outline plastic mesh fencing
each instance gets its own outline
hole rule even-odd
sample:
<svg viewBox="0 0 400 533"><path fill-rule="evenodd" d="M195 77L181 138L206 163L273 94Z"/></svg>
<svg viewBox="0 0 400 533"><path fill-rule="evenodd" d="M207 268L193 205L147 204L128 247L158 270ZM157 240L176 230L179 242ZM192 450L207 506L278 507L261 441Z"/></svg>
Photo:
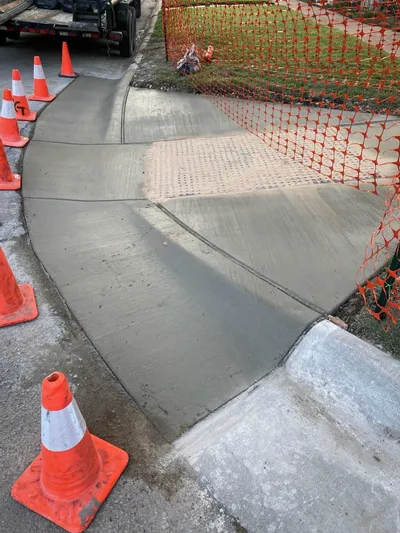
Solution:
<svg viewBox="0 0 400 533"><path fill-rule="evenodd" d="M377 319L383 321L384 328L388 329L391 324L396 324L400 316L400 243L399 239L400 231L400 174L394 178L389 190L384 215L380 224L372 236L365 253L364 261L358 273L357 286L363 298L368 311Z"/></svg>
<svg viewBox="0 0 400 533"><path fill-rule="evenodd" d="M388 193L387 207L382 222L371 240L357 282L371 313L377 318L389 317L395 323L400 299L400 271L393 272L386 269L368 281L396 251L398 245L400 150L400 0L335 0L313 4L296 0L278 0L274 2L213 0L162 0L163 25L167 57L175 66L190 46L195 45L202 69L187 78L195 89L208 97L233 120L274 148L334 181L377 194ZM395 281L390 283L390 303L377 307L381 290L394 275Z"/></svg>

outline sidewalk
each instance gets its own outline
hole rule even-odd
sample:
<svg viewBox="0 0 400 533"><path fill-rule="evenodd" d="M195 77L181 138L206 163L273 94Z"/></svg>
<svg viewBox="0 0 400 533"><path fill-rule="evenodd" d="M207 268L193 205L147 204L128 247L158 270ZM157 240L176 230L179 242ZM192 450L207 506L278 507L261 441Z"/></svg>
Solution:
<svg viewBox="0 0 400 533"><path fill-rule="evenodd" d="M26 155L23 192L27 220L33 247L85 332L140 407L169 441L265 376L278 365L307 326L331 312L355 290L354 276L362 260L367 241L380 220L385 199L326 182L318 175L267 147L262 141L243 132L211 103L201 96L131 89L124 100L125 81L96 80L80 77L43 114ZM110 102L106 116L95 113L98 101ZM123 129L119 120L122 101L126 101ZM96 106L89 87L96 85ZM254 180L261 175L264 187Z"/></svg>
<svg viewBox="0 0 400 533"><path fill-rule="evenodd" d="M365 43L376 46L397 57L400 57L400 37L399 33L385 28L383 32L381 26L372 26L344 16L336 12L305 3L300 0L285 0L284 4L288 5L290 9L297 11L301 11L305 16L314 18L316 24L331 25L336 29L346 32L346 33L362 39Z"/></svg>

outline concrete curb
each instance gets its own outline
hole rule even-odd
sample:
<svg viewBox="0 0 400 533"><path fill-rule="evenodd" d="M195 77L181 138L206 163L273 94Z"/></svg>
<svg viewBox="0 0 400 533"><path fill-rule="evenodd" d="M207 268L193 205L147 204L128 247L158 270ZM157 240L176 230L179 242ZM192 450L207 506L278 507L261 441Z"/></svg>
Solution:
<svg viewBox="0 0 400 533"><path fill-rule="evenodd" d="M155 25L157 21L158 14L161 8L161 0L158 1L154 8L152 13L149 18L150 22L146 29L145 34L140 44L137 52L134 57L134 62L129 66L128 70L136 70L141 62L144 56L144 52L149 42L154 30Z"/></svg>
<svg viewBox="0 0 400 533"><path fill-rule="evenodd" d="M330 413L342 423L352 425L365 432L372 428L380 437L400 438L400 363L372 345L360 339L329 322L324 320L313 327L296 347L286 363L287 375L312 399L323 405L328 405Z"/></svg>
<svg viewBox="0 0 400 533"><path fill-rule="evenodd" d="M182 456L187 459L214 497L232 513L249 532L300 533L308 532L341 533L398 533L398 511L400 499L398 442L400 435L400 363L374 347L325 320L313 327L296 346L286 364L197 425L175 442L175 452L171 457Z"/></svg>

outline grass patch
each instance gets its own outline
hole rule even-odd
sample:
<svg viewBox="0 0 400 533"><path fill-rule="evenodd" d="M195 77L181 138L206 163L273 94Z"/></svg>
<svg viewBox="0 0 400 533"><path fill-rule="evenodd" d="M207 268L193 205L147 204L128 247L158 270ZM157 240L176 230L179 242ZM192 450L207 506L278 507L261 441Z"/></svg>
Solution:
<svg viewBox="0 0 400 533"><path fill-rule="evenodd" d="M187 84L193 83L203 91L234 95L257 100L294 99L301 101L324 101L353 106L366 102L371 109L381 110L400 107L399 87L400 60L374 46L370 46L357 37L346 35L341 31L321 25L297 12L278 6L264 4L255 6L243 5L167 9L166 14L167 31L170 59L176 62L191 43L204 50L211 44L214 48L214 61L210 64L204 64L201 72L188 77Z"/></svg>
<svg viewBox="0 0 400 533"><path fill-rule="evenodd" d="M160 11L158 14L156 22L151 39L151 40L162 41L164 40L163 33L162 12Z"/></svg>

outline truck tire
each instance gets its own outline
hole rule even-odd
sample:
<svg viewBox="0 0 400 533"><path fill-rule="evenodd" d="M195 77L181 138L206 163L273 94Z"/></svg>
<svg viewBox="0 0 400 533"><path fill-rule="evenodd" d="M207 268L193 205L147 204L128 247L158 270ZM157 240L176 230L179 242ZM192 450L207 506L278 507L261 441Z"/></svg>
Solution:
<svg viewBox="0 0 400 533"><path fill-rule="evenodd" d="M119 44L119 48L121 57L130 58L132 55L135 48L136 34L136 15L134 7L129 7L127 15L127 30L123 32L123 38Z"/></svg>
<svg viewBox="0 0 400 533"><path fill-rule="evenodd" d="M136 13L136 19L139 19L141 16L141 0L135 0L134 2L134 6Z"/></svg>
<svg viewBox="0 0 400 533"><path fill-rule="evenodd" d="M0 46L5 45L6 43L7 36L7 32L5 31L0 30Z"/></svg>

